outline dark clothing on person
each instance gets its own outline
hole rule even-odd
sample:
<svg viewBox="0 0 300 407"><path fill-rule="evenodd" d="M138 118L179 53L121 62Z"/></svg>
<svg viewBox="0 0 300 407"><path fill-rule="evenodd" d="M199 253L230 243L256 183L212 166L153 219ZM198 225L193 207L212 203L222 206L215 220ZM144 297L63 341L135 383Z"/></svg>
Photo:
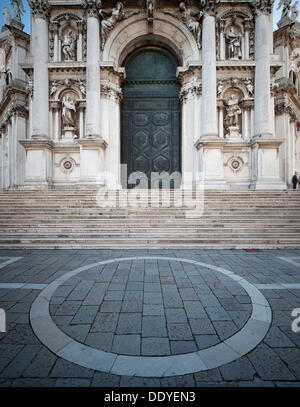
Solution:
<svg viewBox="0 0 300 407"><path fill-rule="evenodd" d="M293 189L296 189L296 186L298 182L298 177L295 175L292 177Z"/></svg>

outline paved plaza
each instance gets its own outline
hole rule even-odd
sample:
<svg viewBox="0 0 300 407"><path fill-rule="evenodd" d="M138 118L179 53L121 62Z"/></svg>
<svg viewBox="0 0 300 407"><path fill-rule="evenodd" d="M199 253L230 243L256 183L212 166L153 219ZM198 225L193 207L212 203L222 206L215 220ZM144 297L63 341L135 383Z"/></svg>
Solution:
<svg viewBox="0 0 300 407"><path fill-rule="evenodd" d="M0 255L0 307L6 313L6 332L0 333L0 386L103 386L156 386L300 386L300 334L297 330L296 316L300 314L300 250L51 250L1 250Z"/></svg>

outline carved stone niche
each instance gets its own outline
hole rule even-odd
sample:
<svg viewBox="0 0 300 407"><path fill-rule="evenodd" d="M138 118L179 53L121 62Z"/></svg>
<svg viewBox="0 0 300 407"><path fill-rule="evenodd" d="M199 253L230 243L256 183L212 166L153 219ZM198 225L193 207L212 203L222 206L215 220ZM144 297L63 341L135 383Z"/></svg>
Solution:
<svg viewBox="0 0 300 407"><path fill-rule="evenodd" d="M228 26L225 32L225 41L226 45L225 50L225 55L226 59L233 60L238 60L242 59L242 41L243 33L241 27L235 24Z"/></svg>
<svg viewBox="0 0 300 407"><path fill-rule="evenodd" d="M241 102L243 99L243 94L239 89L235 88L231 88L226 91L224 95L225 105L225 113L224 126L227 132L225 137L231 139L242 139L242 111Z"/></svg>
<svg viewBox="0 0 300 407"><path fill-rule="evenodd" d="M70 89L67 89L62 92L60 96L61 108L61 123L62 127L61 129L62 139L67 141L79 138L78 137L77 130L78 117L77 104L78 96L74 90Z"/></svg>
<svg viewBox="0 0 300 407"><path fill-rule="evenodd" d="M61 35L61 59L64 61L74 61L76 60L77 52L77 34L75 30L69 25L62 30Z"/></svg>

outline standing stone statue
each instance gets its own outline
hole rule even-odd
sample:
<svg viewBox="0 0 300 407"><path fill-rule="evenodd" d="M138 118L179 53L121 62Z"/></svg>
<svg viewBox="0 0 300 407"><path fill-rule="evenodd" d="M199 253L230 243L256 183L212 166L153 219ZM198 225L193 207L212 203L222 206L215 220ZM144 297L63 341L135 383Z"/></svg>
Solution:
<svg viewBox="0 0 300 407"><path fill-rule="evenodd" d="M242 57L241 50L241 33L237 33L234 31L234 27L231 27L230 30L226 36L226 39L228 43L229 57L229 59L237 60L241 58Z"/></svg>
<svg viewBox="0 0 300 407"><path fill-rule="evenodd" d="M64 127L76 127L76 109L75 104L73 100L70 95L66 95L63 97L62 104L62 120Z"/></svg>
<svg viewBox="0 0 300 407"><path fill-rule="evenodd" d="M11 4L12 6L14 19L15 19L20 22L21 22L21 15L25 13L25 11L24 6L22 0L11 0Z"/></svg>
<svg viewBox="0 0 300 407"><path fill-rule="evenodd" d="M102 9L99 10L99 14L102 19L101 24L101 48L103 49L107 38L110 31L115 27L117 23L126 18L128 18L133 15L139 13L139 11L127 12L126 14L122 2L118 2L114 8L110 11L106 11Z"/></svg>
<svg viewBox="0 0 300 407"><path fill-rule="evenodd" d="M173 16L181 20L188 28L193 34L196 40L198 48L200 49L201 47L201 29L199 21L203 15L203 11L195 11L190 8L187 8L184 2L181 2L179 6L179 11L164 11L165 14L168 14Z"/></svg>
<svg viewBox="0 0 300 407"><path fill-rule="evenodd" d="M240 137L240 132L239 134L240 129L239 122L239 117L242 113L239 103L238 97L235 94L231 94L229 99L227 102L226 112L226 116L225 120L226 126L229 132L229 136L234 137Z"/></svg>
<svg viewBox="0 0 300 407"><path fill-rule="evenodd" d="M10 26L11 20L10 13L9 9L5 6L3 6L4 23L5 25Z"/></svg>
<svg viewBox="0 0 300 407"><path fill-rule="evenodd" d="M62 45L62 51L64 55L64 60L67 61L74 61L75 59L75 55L76 41L72 34L73 34L73 32L70 28L67 33L67 34L64 35L64 37Z"/></svg>

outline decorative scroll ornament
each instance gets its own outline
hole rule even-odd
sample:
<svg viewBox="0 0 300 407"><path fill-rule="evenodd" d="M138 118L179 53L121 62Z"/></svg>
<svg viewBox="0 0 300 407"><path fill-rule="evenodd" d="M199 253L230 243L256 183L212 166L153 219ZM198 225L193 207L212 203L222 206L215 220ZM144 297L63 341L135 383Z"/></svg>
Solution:
<svg viewBox="0 0 300 407"><path fill-rule="evenodd" d="M220 0L200 0L200 4L202 8L204 14L215 15L216 11L216 7L220 2Z"/></svg>
<svg viewBox="0 0 300 407"><path fill-rule="evenodd" d="M275 0L251 0L250 5L254 8L254 12L257 14L271 14L273 9L273 7Z"/></svg>
<svg viewBox="0 0 300 407"><path fill-rule="evenodd" d="M98 15L98 10L101 9L102 5L102 1L100 0L82 0L82 4L86 11L88 17L97 17Z"/></svg>
<svg viewBox="0 0 300 407"><path fill-rule="evenodd" d="M50 7L48 1L49 0L28 0L28 3L31 9L31 12L34 17L38 17L42 18L47 19L49 15Z"/></svg>
<svg viewBox="0 0 300 407"><path fill-rule="evenodd" d="M181 2L179 6L179 11L171 11L167 10L163 13L168 14L173 16L183 22L187 27L193 34L196 40L198 48L200 49L201 47L201 29L199 20L201 19L203 15L203 11L195 11L190 8L187 7L184 2Z"/></svg>
<svg viewBox="0 0 300 407"><path fill-rule="evenodd" d="M101 9L99 10L99 14L102 19L101 24L101 48L103 49L107 38L109 34L119 22L136 14L139 14L139 11L127 12L124 11L124 6L122 2L118 2L112 10L108 11Z"/></svg>
<svg viewBox="0 0 300 407"><path fill-rule="evenodd" d="M288 25L295 22L297 19L299 14L298 5L299 1L295 1L293 5L292 4L292 0L280 0L280 2L277 9L278 10L283 6L281 17L278 23L277 24L279 28L284 27L282 26Z"/></svg>
<svg viewBox="0 0 300 407"><path fill-rule="evenodd" d="M58 91L63 89L64 88L72 88L79 89L80 94L82 99L85 99L86 95L86 86L85 81L81 79L66 78L64 79L54 79L50 82L49 91L50 98L55 99L56 99Z"/></svg>

